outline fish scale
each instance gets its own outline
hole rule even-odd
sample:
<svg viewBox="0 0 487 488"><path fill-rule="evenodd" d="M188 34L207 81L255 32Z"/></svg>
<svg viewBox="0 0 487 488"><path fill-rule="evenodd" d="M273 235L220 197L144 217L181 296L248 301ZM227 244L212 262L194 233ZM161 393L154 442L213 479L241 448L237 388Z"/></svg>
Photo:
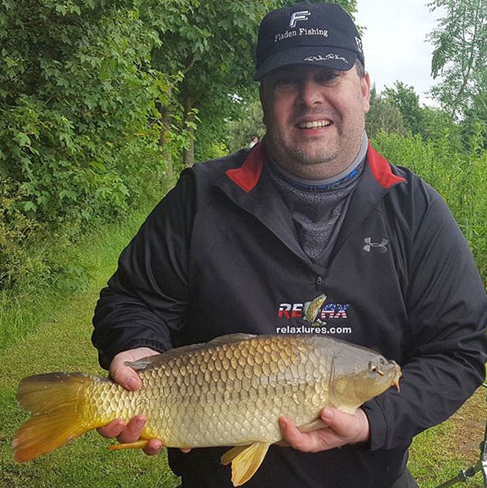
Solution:
<svg viewBox="0 0 487 488"><path fill-rule="evenodd" d="M205 344L184 347L129 363L141 376L142 388L129 392L110 380L77 373L55 373L25 378L19 385L17 401L34 416L21 427L14 441L16 460L25 461L56 448L70 439L119 417L128 422L134 415L144 415L147 419L141 439L159 438L167 447L245 446L236 447L222 457L223 464L232 462L232 481L236 487L249 479L261 463L270 444L281 440L278 418L283 415L289 418L304 431L315 429L320 409L329 405L351 414L361 404L398 382L400 367L373 351L330 338L313 335L285 335L253 336L240 334L218 338ZM145 441L125 446L140 447Z"/></svg>

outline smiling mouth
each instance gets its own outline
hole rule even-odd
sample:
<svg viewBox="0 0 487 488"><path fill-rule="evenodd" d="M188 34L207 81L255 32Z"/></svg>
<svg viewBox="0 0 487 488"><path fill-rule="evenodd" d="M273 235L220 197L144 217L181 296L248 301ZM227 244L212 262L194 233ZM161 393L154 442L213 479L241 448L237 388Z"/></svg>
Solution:
<svg viewBox="0 0 487 488"><path fill-rule="evenodd" d="M332 122L329 120L322 120L320 121L307 121L301 122L297 124L297 127L301 129L309 129L325 127L332 125Z"/></svg>

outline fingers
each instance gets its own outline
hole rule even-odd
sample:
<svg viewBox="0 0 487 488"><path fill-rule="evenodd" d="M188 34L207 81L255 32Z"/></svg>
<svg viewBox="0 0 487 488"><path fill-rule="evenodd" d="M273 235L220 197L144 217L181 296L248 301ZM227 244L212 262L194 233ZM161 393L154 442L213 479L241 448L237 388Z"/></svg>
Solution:
<svg viewBox="0 0 487 488"><path fill-rule="evenodd" d="M366 442L369 440L370 432L370 428L367 416L361 408L357 409L353 415L347 414L335 409L325 408L319 413L324 423L329 426L332 431L347 444L354 443Z"/></svg>
<svg viewBox="0 0 487 488"><path fill-rule="evenodd" d="M284 441L292 447L303 452L317 452L323 449L315 436L300 432L290 419L283 417L279 417L279 423L282 435Z"/></svg>
<svg viewBox="0 0 487 488"><path fill-rule="evenodd" d="M116 437L120 443L132 443L136 441L140 438L146 419L144 416L134 416L127 425L122 419L117 419L104 426L97 429L97 430L103 437L110 438ZM153 449L156 446L152 445Z"/></svg>
<svg viewBox="0 0 487 488"><path fill-rule="evenodd" d="M109 370L110 376L114 381L130 391L138 390L141 386L141 381L136 371L129 367L124 364L128 360L126 352L123 352L116 355L112 361Z"/></svg>
<svg viewBox="0 0 487 488"><path fill-rule="evenodd" d="M163 445L161 441L157 439L151 439L143 450L144 453L148 455L158 455Z"/></svg>
<svg viewBox="0 0 487 488"><path fill-rule="evenodd" d="M132 362L151 355L160 354L156 351L146 347L141 347L121 352L115 355L110 365L109 372L111 378L117 383L121 385L127 390L132 391L139 389L141 386L141 382L140 378L135 370L125 364L127 362Z"/></svg>
<svg viewBox="0 0 487 488"><path fill-rule="evenodd" d="M126 389L132 391L136 390L143 385L136 371L130 367L125 365L126 362L131 362L151 355L158 354L158 352L149 348L142 347L122 352L116 355L111 362L109 372L112 379ZM140 437L147 418L141 415L137 415L127 423L120 419L113 420L108 424L96 430L104 437L109 438L116 437L119 442L124 444L136 442ZM157 439L150 439L143 450L147 455L154 455L159 453L162 447L162 442Z"/></svg>
<svg viewBox="0 0 487 488"><path fill-rule="evenodd" d="M116 437L120 443L131 443L136 442L140 437L147 418L143 416L134 416L127 425L122 419L117 419L104 426L97 429L98 431L103 437L110 438ZM157 439L150 439L143 452L148 455L158 455L163 446L162 442ZM189 449L183 452L189 452Z"/></svg>
<svg viewBox="0 0 487 488"><path fill-rule="evenodd" d="M285 441L292 447L303 452L317 452L342 446L347 444L368 442L370 433L370 429L367 417L363 410L359 409L352 415L344 413L334 409L326 408L320 412L320 416L325 426L309 432L301 432L290 419L283 417L279 417L279 423L284 443Z"/></svg>
<svg viewBox="0 0 487 488"><path fill-rule="evenodd" d="M132 443L136 441L140 438L142 431L146 421L146 417L138 415L132 418L127 425L117 437L117 440L121 443Z"/></svg>
<svg viewBox="0 0 487 488"><path fill-rule="evenodd" d="M117 419L104 426L97 429L99 434L106 438L110 438L117 437L122 432L126 425L124 421L120 419Z"/></svg>

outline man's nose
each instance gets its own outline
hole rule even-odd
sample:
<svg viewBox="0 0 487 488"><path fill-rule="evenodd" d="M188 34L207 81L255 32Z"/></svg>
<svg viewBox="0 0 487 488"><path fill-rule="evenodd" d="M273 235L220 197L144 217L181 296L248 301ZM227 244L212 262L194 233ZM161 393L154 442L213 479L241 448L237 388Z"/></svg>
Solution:
<svg viewBox="0 0 487 488"><path fill-rule="evenodd" d="M315 82L312 78L304 79L300 84L299 96L299 100L304 106L311 107L323 103L323 88L320 84Z"/></svg>

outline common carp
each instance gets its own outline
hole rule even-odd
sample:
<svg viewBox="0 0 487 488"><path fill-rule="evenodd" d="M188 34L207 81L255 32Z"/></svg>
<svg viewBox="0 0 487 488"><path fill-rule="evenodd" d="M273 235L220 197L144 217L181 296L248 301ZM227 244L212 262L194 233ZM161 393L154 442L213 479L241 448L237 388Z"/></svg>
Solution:
<svg viewBox="0 0 487 488"><path fill-rule="evenodd" d="M319 428L319 412L322 407L329 406L351 414L363 403L397 384L401 374L399 366L373 351L341 341L316 335L253 335L236 334L219 337L207 343L182 347L126 364L137 370L142 380L142 388L129 392L109 379L78 373L54 373L31 376L20 381L17 394L18 403L32 414L32 418L21 426L13 442L16 461L28 461L53 450L75 437L118 418L127 421L135 415L143 415L148 418L139 442L111 447L141 448L152 438L160 438L166 447L187 448L219 446L236 446L222 456L222 464L232 463L232 483L238 487L251 478L262 462L270 445L281 440L278 418L282 415L289 417L303 432Z"/></svg>

